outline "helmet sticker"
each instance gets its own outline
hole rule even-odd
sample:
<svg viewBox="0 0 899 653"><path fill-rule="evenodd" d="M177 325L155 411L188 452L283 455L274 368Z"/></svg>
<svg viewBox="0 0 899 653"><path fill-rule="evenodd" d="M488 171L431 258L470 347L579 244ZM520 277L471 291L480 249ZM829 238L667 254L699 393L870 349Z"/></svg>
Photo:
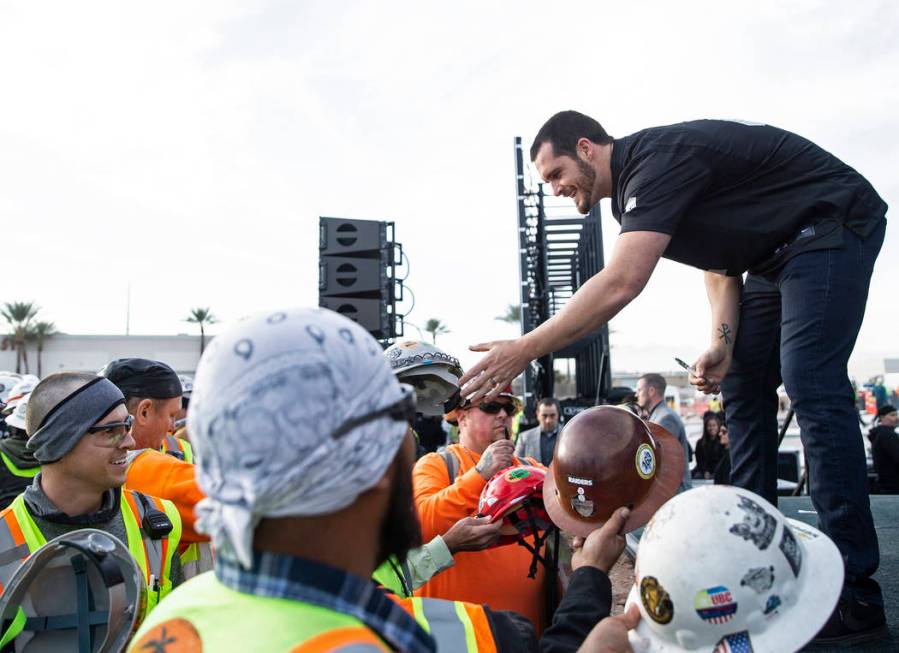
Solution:
<svg viewBox="0 0 899 653"><path fill-rule="evenodd" d="M722 638L715 647L713 653L728 653L732 652L747 653L753 653L753 649L748 631L741 631L741 632L728 635Z"/></svg>
<svg viewBox="0 0 899 653"><path fill-rule="evenodd" d="M767 549L774 537L777 523L774 517L767 513L758 503L744 496L739 496L740 502L739 508L744 511L743 522L730 526L730 532L741 537L745 540L753 542L759 550Z"/></svg>
<svg viewBox="0 0 899 653"><path fill-rule="evenodd" d="M734 601L730 591L725 586L717 586L698 592L694 600L694 607L700 618L709 623L718 624L725 623L731 620L737 612L738 604Z"/></svg>
<svg viewBox="0 0 899 653"><path fill-rule="evenodd" d="M644 576L640 583L640 595L643 606L649 616L657 623L663 625L668 624L672 620L674 612L674 607L669 595L654 576Z"/></svg>
<svg viewBox="0 0 899 653"><path fill-rule="evenodd" d="M752 568L748 570L741 580L741 586L748 586L756 592L760 594L769 591L773 585L774 579L774 566L762 567Z"/></svg>
<svg viewBox="0 0 899 653"><path fill-rule="evenodd" d="M636 455L636 469L641 478L648 479L654 475L656 466L655 454L651 446L644 443L638 447Z"/></svg>
<svg viewBox="0 0 899 653"><path fill-rule="evenodd" d="M781 604L781 600L778 595L771 595L767 600L763 613L766 616L773 616L773 614L777 614L777 610Z"/></svg>
<svg viewBox="0 0 899 653"><path fill-rule="evenodd" d="M578 494L571 498L571 506L578 514L585 518L593 515L595 511L595 504L592 500L588 500L583 494Z"/></svg>
<svg viewBox="0 0 899 653"><path fill-rule="evenodd" d="M802 560L801 550L789 526L784 524L783 533L779 547L786 558L795 576L798 577L801 568Z"/></svg>
<svg viewBox="0 0 899 653"><path fill-rule="evenodd" d="M589 479L584 479L576 477L568 476L567 479L569 483L577 485L589 486L593 486L593 481Z"/></svg>
<svg viewBox="0 0 899 653"><path fill-rule="evenodd" d="M510 471L506 474L506 480L513 483L521 481L521 480L530 476L530 471L527 469L518 468Z"/></svg>

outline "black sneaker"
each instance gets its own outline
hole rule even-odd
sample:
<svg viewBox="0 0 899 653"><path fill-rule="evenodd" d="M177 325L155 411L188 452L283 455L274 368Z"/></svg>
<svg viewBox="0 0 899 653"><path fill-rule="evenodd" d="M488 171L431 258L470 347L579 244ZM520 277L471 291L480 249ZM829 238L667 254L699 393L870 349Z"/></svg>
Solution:
<svg viewBox="0 0 899 653"><path fill-rule="evenodd" d="M864 603L857 600L849 600L841 598L828 621L814 639L810 642L811 646L825 645L850 646L855 644L883 639L890 636L886 623L884 610L882 606Z"/></svg>

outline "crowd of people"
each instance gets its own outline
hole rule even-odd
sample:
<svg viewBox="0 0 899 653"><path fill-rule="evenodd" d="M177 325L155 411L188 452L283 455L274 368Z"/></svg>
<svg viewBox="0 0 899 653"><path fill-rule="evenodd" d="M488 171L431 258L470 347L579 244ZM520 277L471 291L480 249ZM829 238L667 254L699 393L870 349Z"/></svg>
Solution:
<svg viewBox="0 0 899 653"><path fill-rule="evenodd" d="M24 562L44 547L94 528L121 541L142 577L141 596L131 596L138 631L130 641L129 651L288 650L513 651L650 651L676 636L665 621L689 599L675 593L679 564L659 562L660 554L646 554L626 612L613 618L610 570L624 550L624 533L646 525L643 541L690 547L696 529L672 530L666 500L709 490L685 487L690 451L677 415L664 406L664 380L654 373L641 377L631 405L592 409L563 425L557 399L539 401L536 427L513 434L523 402L507 388L491 401L474 404L458 394L462 368L456 359L428 343L401 342L383 352L367 332L336 314L320 309L287 311L247 319L218 336L201 361L194 384L161 361L131 358L112 361L98 373L64 372L21 380L5 396L7 435L0 442L0 485L8 496L2 517L0 588L11 593ZM30 600L4 621L0 650L17 650L18 640L39 641L47 622L34 613L47 584L32 580ZM726 431L718 414L708 413L695 450L694 478L713 478L726 458ZM807 540L826 539L813 529L788 522L758 496L746 493L707 499L763 511L781 530ZM428 415L454 424L458 439L424 454L412 426ZM696 635L712 648L773 636L752 632L751 619ZM782 586L758 610L796 609ZM709 534L736 527L721 515L710 517ZM809 639L829 615L823 609L799 636ZM626 496L618 487L632 482L623 473L644 484ZM550 535L557 529L566 535L553 543ZM836 579L824 590L836 597ZM884 413L881 430L896 416Z"/></svg>

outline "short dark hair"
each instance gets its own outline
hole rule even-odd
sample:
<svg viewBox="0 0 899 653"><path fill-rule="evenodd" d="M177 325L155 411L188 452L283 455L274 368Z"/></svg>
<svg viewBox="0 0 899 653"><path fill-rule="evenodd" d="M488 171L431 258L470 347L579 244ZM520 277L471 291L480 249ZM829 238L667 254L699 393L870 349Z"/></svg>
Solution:
<svg viewBox="0 0 899 653"><path fill-rule="evenodd" d="M664 396L664 393L667 386L667 382L662 375L655 373L647 373L640 377L649 386L655 388L657 392L660 396Z"/></svg>
<svg viewBox="0 0 899 653"><path fill-rule="evenodd" d="M541 127L530 148L531 161L535 160L541 146L546 142L551 143L555 156L566 155L576 159L576 145L578 140L583 137L597 144L608 144L614 140L597 121L584 114L571 110L567 110L555 114Z"/></svg>
<svg viewBox="0 0 899 653"><path fill-rule="evenodd" d="M540 406L555 406L555 407L560 416L561 412L560 402L556 398L552 397L546 397L539 400L537 407L538 411Z"/></svg>

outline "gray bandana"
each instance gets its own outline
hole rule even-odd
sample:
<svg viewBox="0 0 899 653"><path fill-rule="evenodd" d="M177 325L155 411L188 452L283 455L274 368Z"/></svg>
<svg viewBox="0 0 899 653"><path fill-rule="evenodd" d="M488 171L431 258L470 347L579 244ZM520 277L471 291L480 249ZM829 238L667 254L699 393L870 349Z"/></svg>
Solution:
<svg viewBox="0 0 899 653"><path fill-rule="evenodd" d="M90 428L117 406L126 402L122 393L110 380L98 376L97 379L78 389L59 403L46 415L37 431L32 434L27 443L27 448L33 451L38 462L42 464L56 462L73 449Z"/></svg>

